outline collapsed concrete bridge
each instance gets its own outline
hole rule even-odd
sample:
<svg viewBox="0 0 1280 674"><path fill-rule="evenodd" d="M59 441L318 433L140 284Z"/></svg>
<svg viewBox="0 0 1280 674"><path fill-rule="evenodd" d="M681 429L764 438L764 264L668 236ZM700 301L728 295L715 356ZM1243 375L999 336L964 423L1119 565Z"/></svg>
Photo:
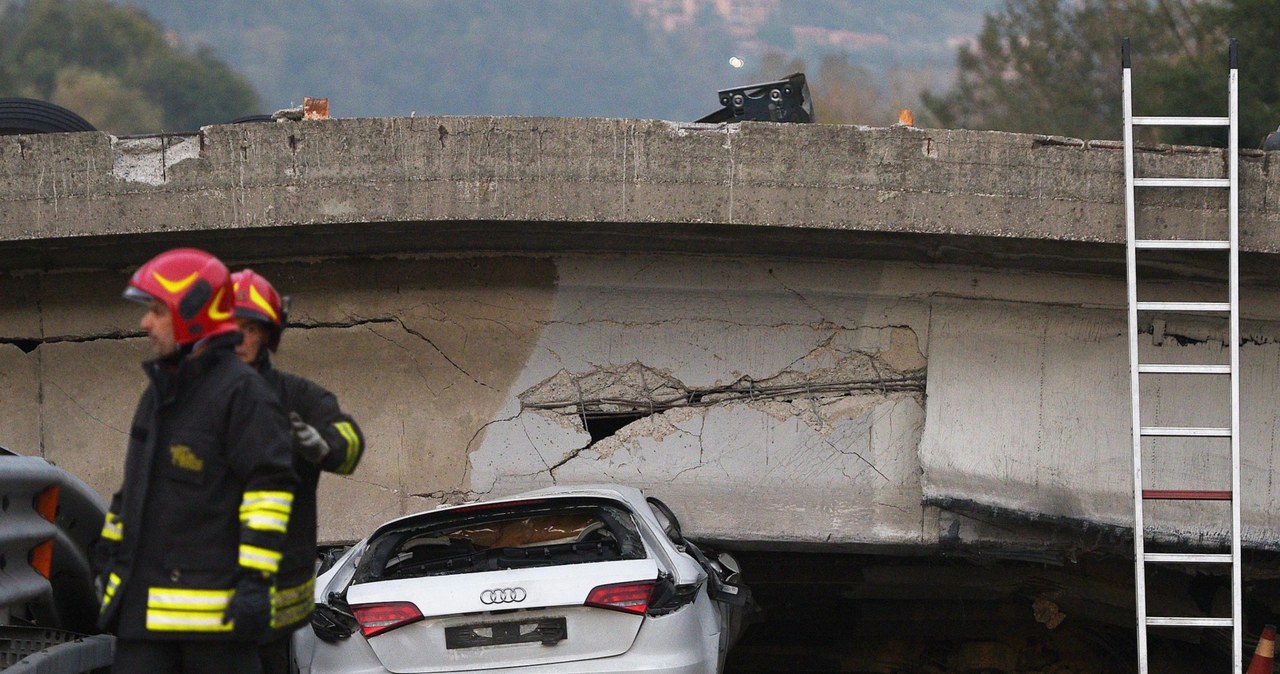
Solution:
<svg viewBox="0 0 1280 674"><path fill-rule="evenodd" d="M107 494L119 484L129 414L143 383L136 307L118 299L131 268L168 246L195 245L264 274L293 299L293 316L277 362L331 388L365 428L371 449L355 476L322 482L321 537L347 541L389 517L450 502L556 483L619 481L654 492L684 514L686 531L749 549L913 555L955 551L1060 562L1098 551L1124 551L1132 517L1124 272L1123 152L1120 142L953 130L762 124L713 125L631 120L442 117L209 126L197 134L118 139L97 133L0 137L0 443L56 461ZM1243 467L1245 547L1280 550L1279 487L1273 483L1280 344L1278 177L1270 154L1246 151L1241 159ZM1162 315L1144 325L1143 347L1165 362L1201 362L1226 348L1223 325ZM1138 206L1160 232L1199 231L1222 218L1226 196L1189 192L1148 196ZM1145 397L1157 422L1188 409L1201 420L1226 413L1212 387L1157 379ZM1211 261L1173 253L1155 264L1151 292L1204 295L1226 271ZM1148 523L1172 540L1214 541L1227 531L1222 513L1169 505L1149 513ZM1139 154L1160 175L1213 176L1222 171L1223 151L1152 145ZM1150 479L1200 483L1224 457L1202 451Z"/></svg>

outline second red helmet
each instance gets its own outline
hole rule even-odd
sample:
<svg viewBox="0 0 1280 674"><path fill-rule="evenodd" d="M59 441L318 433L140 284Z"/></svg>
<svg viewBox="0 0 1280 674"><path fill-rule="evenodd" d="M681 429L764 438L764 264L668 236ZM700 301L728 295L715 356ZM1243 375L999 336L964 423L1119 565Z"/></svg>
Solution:
<svg viewBox="0 0 1280 674"><path fill-rule="evenodd" d="M282 297L265 277L247 268L232 275L232 281L234 289L234 312L236 317L257 321L267 325L269 332L268 348L273 352L277 350L282 332L287 323L288 311L288 297Z"/></svg>

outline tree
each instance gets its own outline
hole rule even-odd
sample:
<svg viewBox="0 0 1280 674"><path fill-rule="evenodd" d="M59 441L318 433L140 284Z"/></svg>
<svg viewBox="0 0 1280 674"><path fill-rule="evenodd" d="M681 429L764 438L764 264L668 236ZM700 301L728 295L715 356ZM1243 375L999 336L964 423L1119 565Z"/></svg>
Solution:
<svg viewBox="0 0 1280 674"><path fill-rule="evenodd" d="M1214 26L1219 47L1230 37L1236 38L1240 45L1239 82L1240 144L1245 147L1260 147L1264 137L1280 125L1280 83L1276 78L1280 66L1280 0L1228 0L1204 7L1206 25ZM1212 49L1210 57L1195 61L1198 72L1191 72L1191 78L1198 79L1201 85L1221 83L1226 59L1223 50ZM1189 89L1176 90L1190 98L1196 90Z"/></svg>
<svg viewBox="0 0 1280 674"><path fill-rule="evenodd" d="M941 126L1066 135L1083 138L1120 138L1122 130L1120 59L1121 38L1131 38L1135 115L1225 115L1226 94L1226 38L1218 15L1220 3L1192 0L1007 0L1002 11L988 15L976 43L959 50L954 88L943 94L923 93L924 106ZM1206 139L1204 131L1171 128L1157 130L1152 138L1175 143ZM1270 25L1274 22L1258 21L1254 14L1253 23Z"/></svg>
<svg viewBox="0 0 1280 674"><path fill-rule="evenodd" d="M215 58L207 48L190 52L176 43L176 39L139 10L116 6L103 0L21 0L0 4L0 96L20 96L49 100L78 113L100 129L119 134L193 130L204 124L225 122L242 115L258 112L258 97L248 83Z"/></svg>
<svg viewBox="0 0 1280 674"><path fill-rule="evenodd" d="M163 129L161 108L137 95L137 91L125 87L117 78L94 71L71 66L60 69L49 101L77 113L100 129Z"/></svg>

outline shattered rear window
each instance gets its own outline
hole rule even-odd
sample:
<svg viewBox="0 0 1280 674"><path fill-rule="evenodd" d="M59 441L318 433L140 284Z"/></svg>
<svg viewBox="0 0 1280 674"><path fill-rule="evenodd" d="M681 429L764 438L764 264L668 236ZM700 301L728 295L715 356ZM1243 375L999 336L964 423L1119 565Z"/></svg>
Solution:
<svg viewBox="0 0 1280 674"><path fill-rule="evenodd" d="M599 499L549 499L505 504L484 504L436 513L428 513L375 534L356 568L353 583L523 568L646 558L645 551L632 514L618 502Z"/></svg>

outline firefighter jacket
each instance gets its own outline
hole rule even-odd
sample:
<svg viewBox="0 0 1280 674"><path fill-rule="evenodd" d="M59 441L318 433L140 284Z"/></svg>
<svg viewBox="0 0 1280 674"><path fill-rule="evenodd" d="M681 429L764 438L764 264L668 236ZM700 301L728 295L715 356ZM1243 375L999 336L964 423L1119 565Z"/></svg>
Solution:
<svg viewBox="0 0 1280 674"><path fill-rule="evenodd" d="M365 438L355 421L341 410L336 397L329 391L305 378L275 369L271 366L267 349L262 349L255 364L288 413L295 412L318 431L331 449L320 465L313 464L295 451L293 465L299 479L282 559L272 599L272 638L281 637L308 621L314 607L314 576L317 554L317 487L322 470L344 476L351 474L362 456Z"/></svg>
<svg viewBox="0 0 1280 674"><path fill-rule="evenodd" d="M114 496L101 533L103 539L117 543L103 575L104 591L99 627L128 639L233 639L234 624L223 624L223 615L238 579L245 573L275 574L278 570L297 478L293 470L288 420L275 395L253 369L236 358L233 349L240 337L239 332L210 337L203 352L176 362L151 361L143 366L151 380L140 401L131 426L122 487Z"/></svg>

